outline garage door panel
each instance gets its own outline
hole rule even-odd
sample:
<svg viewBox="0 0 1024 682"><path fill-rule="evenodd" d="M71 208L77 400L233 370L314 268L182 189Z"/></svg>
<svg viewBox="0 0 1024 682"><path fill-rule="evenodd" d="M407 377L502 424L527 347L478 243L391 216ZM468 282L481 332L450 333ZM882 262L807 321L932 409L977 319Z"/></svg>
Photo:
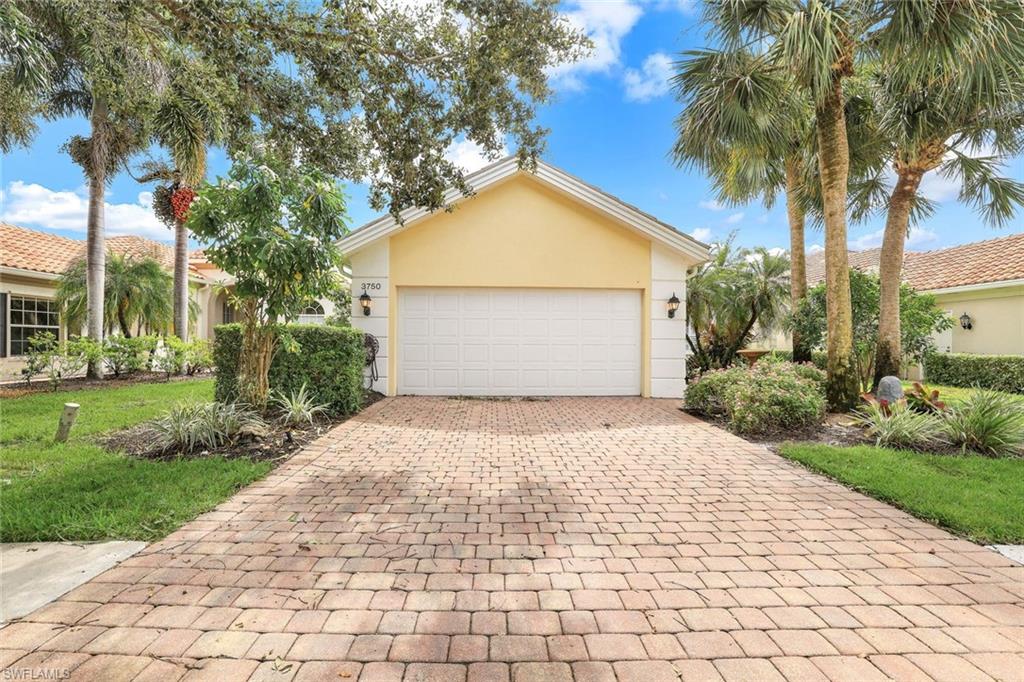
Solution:
<svg viewBox="0 0 1024 682"><path fill-rule="evenodd" d="M619 290L447 289L400 288L398 312L398 389L399 393L491 395L635 395L640 393L640 292Z"/></svg>

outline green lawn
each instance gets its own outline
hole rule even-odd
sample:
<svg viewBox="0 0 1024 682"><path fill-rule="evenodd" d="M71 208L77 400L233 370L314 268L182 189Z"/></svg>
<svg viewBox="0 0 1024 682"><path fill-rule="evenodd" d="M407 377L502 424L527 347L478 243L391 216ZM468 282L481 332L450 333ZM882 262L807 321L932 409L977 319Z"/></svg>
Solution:
<svg viewBox="0 0 1024 682"><path fill-rule="evenodd" d="M876 498L893 504L920 518L944 527L980 543L1024 543L1024 459L994 459L977 456L956 456L900 451L870 446L840 447L816 444L788 443L781 447L782 455Z"/></svg>
<svg viewBox="0 0 1024 682"><path fill-rule="evenodd" d="M930 390L935 389L939 391L939 399L951 405L963 401L976 389L941 385L923 382L923 385ZM904 391L912 390L913 381L903 381ZM1024 396L1014 396L1024 403Z"/></svg>
<svg viewBox="0 0 1024 682"><path fill-rule="evenodd" d="M246 484L267 474L271 464L241 459L208 458L165 461L140 460L105 451L93 441L97 435L137 424L159 414L177 401L213 399L213 380L204 380L118 386L106 388L33 394L13 399L2 399L0 414L0 541L134 539L154 541L197 515L208 510ZM78 402L81 406L71 437L67 444L57 445L52 440L64 402Z"/></svg>

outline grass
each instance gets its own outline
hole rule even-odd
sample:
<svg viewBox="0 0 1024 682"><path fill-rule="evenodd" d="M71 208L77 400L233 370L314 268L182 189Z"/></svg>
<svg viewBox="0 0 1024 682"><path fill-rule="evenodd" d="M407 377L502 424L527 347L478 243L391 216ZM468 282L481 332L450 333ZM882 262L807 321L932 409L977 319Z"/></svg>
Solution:
<svg viewBox="0 0 1024 682"><path fill-rule="evenodd" d="M213 380L204 380L132 385L51 393L38 393L1 401L0 413L0 541L13 542L56 540L158 539L199 514L209 510L243 486L265 475L271 467L270 463L218 457L161 461L137 459L106 451L94 442L96 435L125 428L157 416L177 401L213 399ZM78 402L81 406L69 442L56 445L52 439L64 402Z"/></svg>
<svg viewBox="0 0 1024 682"><path fill-rule="evenodd" d="M873 497L899 507L920 518L946 528L980 543L1024 544L1024 459L994 459L977 456L956 456L921 453L869 446L841 447L818 444L786 443L781 448L782 455Z"/></svg>
<svg viewBox="0 0 1024 682"><path fill-rule="evenodd" d="M976 389L970 388L947 386L923 382L923 384L928 390L937 389L939 392L939 399L950 405L962 402ZM913 387L913 381L903 381L903 386L905 391L910 391ZM1024 396L1014 396L1017 398L1024 404Z"/></svg>

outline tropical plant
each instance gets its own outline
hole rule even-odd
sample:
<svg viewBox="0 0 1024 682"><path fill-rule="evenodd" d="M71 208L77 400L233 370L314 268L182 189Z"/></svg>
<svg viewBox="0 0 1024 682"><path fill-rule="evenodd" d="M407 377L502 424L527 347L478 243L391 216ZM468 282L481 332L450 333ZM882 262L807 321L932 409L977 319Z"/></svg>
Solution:
<svg viewBox="0 0 1024 682"><path fill-rule="evenodd" d="M872 60L866 93L872 105L876 160L852 183L853 214L856 219L881 211L886 217L880 263L881 297L874 378L875 385L885 375L898 375L905 352L901 345L900 286L906 238L915 221L931 212L931 204L921 192L922 179L931 171L961 181L960 201L972 205L987 223L1002 227L1024 202L1024 184L1001 175L1001 165L1024 151L1024 5L1016 2L947 2L936 0L905 2L892 1L874 3L876 27L871 31Z"/></svg>
<svg viewBox="0 0 1024 682"><path fill-rule="evenodd" d="M879 276L853 269L849 275L853 317L854 365L860 386L866 391L871 387L874 373L879 314ZM917 293L905 283L901 288L902 345L907 356L920 363L934 347L933 334L950 328L952 320L936 305L934 295ZM792 314L788 324L800 332L813 349L827 346L827 291L824 283L809 290L806 300Z"/></svg>
<svg viewBox="0 0 1024 682"><path fill-rule="evenodd" d="M965 452L969 450L991 456L1024 456L1024 414L1019 399L1004 393L985 390L975 390L968 397L943 414L943 426L947 438Z"/></svg>
<svg viewBox="0 0 1024 682"><path fill-rule="evenodd" d="M328 412L328 406L324 404L317 404L314 397L307 390L305 382L299 389L288 394L277 393L272 396L271 401L281 413L281 420L288 426L300 426L304 424L312 424L316 416Z"/></svg>
<svg viewBox="0 0 1024 682"><path fill-rule="evenodd" d="M235 277L234 293L241 312L243 335L238 376L239 393L242 401L261 409L267 404L269 368L278 338L274 328L279 318L294 318L311 299L318 299L330 291L340 256L335 242L346 233L344 198L334 183L324 174L273 156L236 160L226 177L214 184L202 187L188 217L188 228L206 243L206 258Z"/></svg>
<svg viewBox="0 0 1024 682"><path fill-rule="evenodd" d="M181 403L173 407L163 416L150 422L149 426L159 448L165 451L195 452L201 449L212 450L234 441L241 437L262 438L268 431L267 425L258 412L242 404L209 402L205 403Z"/></svg>
<svg viewBox="0 0 1024 682"><path fill-rule="evenodd" d="M107 259L104 296L105 318L108 331L116 326L121 335L127 338L133 336L132 329L152 332L166 332L171 324L171 292L172 278L155 259L110 253ZM88 266L84 258L72 263L58 281L55 297L61 312L61 317L68 329L81 329L87 317L88 287ZM193 300L189 313L194 320L198 314L198 306Z"/></svg>
<svg viewBox="0 0 1024 682"><path fill-rule="evenodd" d="M806 295L805 222L804 170L813 136L812 111L809 101L790 78L780 76L776 67L746 47L735 47L727 50L705 49L686 52L672 80L678 98L685 107L675 122L677 137L672 152L675 162L682 166L694 166L710 176L718 201L730 204L742 204L761 198L769 209L780 192L785 197L790 237L790 285L791 307L795 308ZM810 361L810 350L796 333L792 338L794 362Z"/></svg>
<svg viewBox="0 0 1024 682"><path fill-rule="evenodd" d="M206 339L194 339L185 345L183 361L186 374L190 376L209 370L213 367L213 352L212 343Z"/></svg>
<svg viewBox="0 0 1024 682"><path fill-rule="evenodd" d="M185 367L188 344L175 336L169 335L161 338L158 343L152 357L152 368L156 371L165 373L165 380L169 380L172 374L180 374Z"/></svg>
<svg viewBox="0 0 1024 682"><path fill-rule="evenodd" d="M854 423L862 426L870 437L874 438L877 446L917 449L927 449L942 443L943 427L942 421L933 414L919 412L910 408L905 400L887 403L871 400L857 409L853 416Z"/></svg>
<svg viewBox="0 0 1024 682"><path fill-rule="evenodd" d="M864 31L871 23L865 12L871 3L834 3L823 0L765 0L761 2L742 0L713 0L705 4L704 21L710 28L711 37L719 43L724 51L735 53L756 46L764 46L755 56L766 64L758 73L775 78L773 88L782 93L790 81L801 99L805 98L813 109L813 125L821 200L821 212L825 230L825 248L828 307L828 401L835 408L847 408L854 404L858 394L856 376L853 365L852 316L849 294L846 211L850 154L845 111L844 82L854 74L854 64ZM781 109L788 108L784 100Z"/></svg>
<svg viewBox="0 0 1024 682"><path fill-rule="evenodd" d="M918 412L933 413L937 413L945 411L947 407L946 403L940 399L940 393L938 389L930 389L920 382L913 382L911 390L906 391L904 395L908 405L911 409Z"/></svg>
<svg viewBox="0 0 1024 682"><path fill-rule="evenodd" d="M763 333L781 320L789 292L789 259L761 248L750 250L733 248L731 240L714 246L712 260L698 267L688 280L686 313L688 317L687 343L691 350L693 365L702 371L729 366L734 361L737 352L749 343L758 327Z"/></svg>

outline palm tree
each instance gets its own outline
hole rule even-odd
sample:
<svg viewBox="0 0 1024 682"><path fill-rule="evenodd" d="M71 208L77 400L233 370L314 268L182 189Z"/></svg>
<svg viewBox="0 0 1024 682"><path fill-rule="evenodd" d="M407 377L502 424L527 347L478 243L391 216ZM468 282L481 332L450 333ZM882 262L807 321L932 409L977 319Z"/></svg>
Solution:
<svg viewBox="0 0 1024 682"><path fill-rule="evenodd" d="M26 142L35 115L51 120L68 116L85 116L90 122L90 135L72 137L65 146L74 162L82 168L90 190L87 223L85 324L88 336L101 341L104 329L105 223L105 191L112 170L145 145L146 136L142 128L144 113L150 108L154 79L158 80L156 55L164 50L164 43L153 39L151 22L146 21L145 7L122 4L115 11L106 3L83 3L21 2L4 4L5 36L16 35L16 40L0 41L0 56L5 64L2 80L10 83L20 99L20 107L6 107L5 117L9 119L0 130L0 147ZM88 375L97 377L102 369L98 362L90 362Z"/></svg>
<svg viewBox="0 0 1024 682"><path fill-rule="evenodd" d="M678 65L673 84L684 109L676 120L677 139L672 151L676 164L695 166L711 177L718 201L731 204L742 204L758 198L770 209L780 191L785 196L790 240L790 289L791 309L795 309L806 296L805 223L804 171L813 132L811 110L806 99L790 78L760 55L743 48L728 51L704 49L687 52ZM811 352L795 331L792 338L794 362L810 361Z"/></svg>
<svg viewBox="0 0 1024 682"><path fill-rule="evenodd" d="M820 0L711 0L705 4L704 19L725 51L736 52L754 46L764 47L761 57L781 78L789 78L813 107L816 149L825 236L826 280L828 296L828 373L827 398L832 407L844 409L854 404L858 395L856 371L853 363L852 316L849 283L846 214L849 155L845 114L844 81L853 75L857 47L866 23L858 12L868 3L832 3Z"/></svg>
<svg viewBox="0 0 1024 682"><path fill-rule="evenodd" d="M156 140L170 152L172 164L154 163L143 164L144 175L138 181L145 182L157 180L165 184L154 193L154 208L157 215L175 230L174 288L174 332L180 338L187 341L188 331L189 290L188 279L188 235L183 212L174 210L170 203L175 194L185 195L205 177L207 145L221 141L223 135L225 113L214 92L207 90L204 86L211 81L200 62L176 55L174 62L169 70L170 78L154 116L153 123Z"/></svg>
<svg viewBox="0 0 1024 682"><path fill-rule="evenodd" d="M170 329L172 316L171 295L172 278L154 258L135 258L111 252L106 259L106 274L103 301L105 318L108 322L104 331L110 331L116 326L124 337L132 337L131 328L163 333ZM69 330L80 329L88 317L88 265L85 258L75 261L59 279L56 296L63 322Z"/></svg>
<svg viewBox="0 0 1024 682"><path fill-rule="evenodd" d="M762 248L751 250L733 248L731 240L715 245L712 260L700 266L689 278L687 288L688 344L701 371L728 366L734 361L736 354L751 341L756 326L763 332L772 328L780 318L789 295L790 264L787 257L774 254Z"/></svg>
<svg viewBox="0 0 1024 682"><path fill-rule="evenodd" d="M854 183L854 216L860 218L878 209L886 213L880 265L880 310L874 379L875 386L885 375L899 375L901 361L900 288L906 237L914 219L928 213L932 207L920 193L921 180L929 171L962 179L961 200L974 206L988 223L1001 227L1024 201L1024 184L999 176L1002 163L1024 150L1024 6L1019 3L941 2L937 1L883 5L885 20L871 38L879 60L868 85L879 143L878 163ZM886 176L894 172L896 181L889 187Z"/></svg>

